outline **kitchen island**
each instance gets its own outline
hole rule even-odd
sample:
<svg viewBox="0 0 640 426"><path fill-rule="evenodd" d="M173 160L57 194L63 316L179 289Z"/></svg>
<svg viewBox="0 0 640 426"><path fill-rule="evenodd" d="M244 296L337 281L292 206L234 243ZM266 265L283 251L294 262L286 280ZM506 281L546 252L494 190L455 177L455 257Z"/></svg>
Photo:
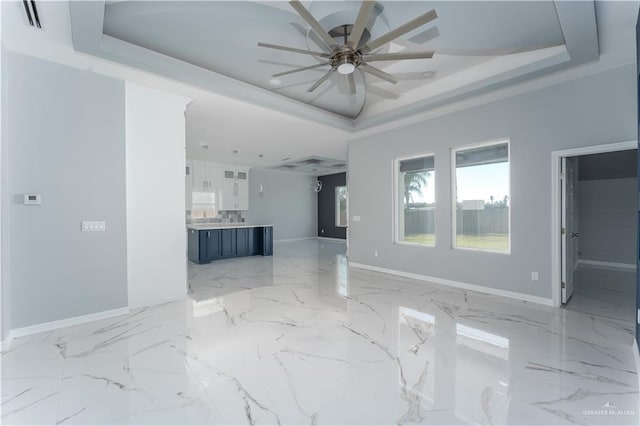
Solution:
<svg viewBox="0 0 640 426"><path fill-rule="evenodd" d="M273 225L249 225L241 223L237 224L212 223L208 224L199 223L187 225L188 235L188 257L190 261L200 264L209 263L214 260L257 255L268 256L273 255Z"/></svg>

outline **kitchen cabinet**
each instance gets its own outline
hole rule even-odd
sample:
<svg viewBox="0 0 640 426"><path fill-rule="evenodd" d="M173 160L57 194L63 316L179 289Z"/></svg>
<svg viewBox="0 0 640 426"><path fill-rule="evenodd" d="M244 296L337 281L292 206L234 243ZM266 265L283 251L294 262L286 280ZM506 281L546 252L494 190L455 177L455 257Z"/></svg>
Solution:
<svg viewBox="0 0 640 426"><path fill-rule="evenodd" d="M193 192L197 192L214 193L220 190L222 185L223 168L215 166L210 163L193 160L191 168L192 179L192 188Z"/></svg>
<svg viewBox="0 0 640 426"><path fill-rule="evenodd" d="M222 257L235 257L237 253L236 244L236 229L224 229L220 232L222 232Z"/></svg>
<svg viewBox="0 0 640 426"><path fill-rule="evenodd" d="M187 160L188 184L185 188L189 194L187 198L187 210L206 211L214 216L217 211L247 211L249 207L249 173L247 168L243 168L200 160Z"/></svg>
<svg viewBox="0 0 640 426"><path fill-rule="evenodd" d="M249 209L249 200L248 171L245 169L237 169L225 168L223 173L224 177L222 187L223 189L221 195L221 206L220 210L233 211L245 211Z"/></svg>
<svg viewBox="0 0 640 426"><path fill-rule="evenodd" d="M250 226L248 227L204 229L188 229L188 257L190 261L200 264L208 263L214 260L257 255L269 256L273 255L273 226Z"/></svg>
<svg viewBox="0 0 640 426"><path fill-rule="evenodd" d="M200 231L189 228L188 233L187 247L188 245L188 259L196 264L209 263L210 261L218 259L222 257L221 234L221 230L206 230Z"/></svg>
<svg viewBox="0 0 640 426"><path fill-rule="evenodd" d="M271 256L273 253L273 227L266 226L262 228L261 243L261 254L264 256Z"/></svg>
<svg viewBox="0 0 640 426"><path fill-rule="evenodd" d="M250 232L251 228L237 228L236 231L236 254L239 256L247 256L250 254L249 237Z"/></svg>
<svg viewBox="0 0 640 426"><path fill-rule="evenodd" d="M210 260L214 260L222 257L222 239L221 230L210 230L205 233L202 233L206 235L205 242L206 240L206 259Z"/></svg>

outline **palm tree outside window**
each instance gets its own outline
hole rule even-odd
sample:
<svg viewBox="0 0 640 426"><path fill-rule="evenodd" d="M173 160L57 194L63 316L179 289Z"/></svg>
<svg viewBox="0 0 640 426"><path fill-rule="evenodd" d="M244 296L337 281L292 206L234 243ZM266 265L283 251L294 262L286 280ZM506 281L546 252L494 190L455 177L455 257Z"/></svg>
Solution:
<svg viewBox="0 0 640 426"><path fill-rule="evenodd" d="M434 225L435 217L435 162L433 154L424 156L396 160L397 185L396 227L396 242L425 245L430 246L435 245L435 229Z"/></svg>

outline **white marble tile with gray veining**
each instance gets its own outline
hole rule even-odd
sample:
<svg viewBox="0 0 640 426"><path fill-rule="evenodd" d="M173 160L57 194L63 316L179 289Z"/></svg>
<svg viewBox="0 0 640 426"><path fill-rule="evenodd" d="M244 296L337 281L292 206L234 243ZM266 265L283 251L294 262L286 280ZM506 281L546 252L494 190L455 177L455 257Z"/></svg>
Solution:
<svg viewBox="0 0 640 426"><path fill-rule="evenodd" d="M605 273L587 274L597 282L587 282L566 309L555 309L348 267L342 243L302 241L276 244L274 256L217 261L211 265L189 265L190 296L184 300L134 311L127 315L14 340L2 354L2 424L504 424L638 424L640 415L637 371L632 350L633 314L621 299L622 289L609 287L618 278Z"/></svg>

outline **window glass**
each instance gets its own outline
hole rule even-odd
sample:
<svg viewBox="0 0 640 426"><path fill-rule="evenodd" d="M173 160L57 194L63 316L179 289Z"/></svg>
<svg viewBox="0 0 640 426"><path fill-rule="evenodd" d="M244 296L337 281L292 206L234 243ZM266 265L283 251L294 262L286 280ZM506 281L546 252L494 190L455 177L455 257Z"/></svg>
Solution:
<svg viewBox="0 0 640 426"><path fill-rule="evenodd" d="M346 227L348 223L347 222L347 186L338 186L335 193L336 199L335 203L336 209L336 226L342 227Z"/></svg>
<svg viewBox="0 0 640 426"><path fill-rule="evenodd" d="M435 202L435 160L433 155L407 159L397 161L397 206L396 241L433 246L435 245L435 230L434 226Z"/></svg>
<svg viewBox="0 0 640 426"><path fill-rule="evenodd" d="M510 252L510 212L509 143L499 143L478 147L453 150L455 158L455 198L456 202L454 226L455 232L454 247L501 252Z"/></svg>

